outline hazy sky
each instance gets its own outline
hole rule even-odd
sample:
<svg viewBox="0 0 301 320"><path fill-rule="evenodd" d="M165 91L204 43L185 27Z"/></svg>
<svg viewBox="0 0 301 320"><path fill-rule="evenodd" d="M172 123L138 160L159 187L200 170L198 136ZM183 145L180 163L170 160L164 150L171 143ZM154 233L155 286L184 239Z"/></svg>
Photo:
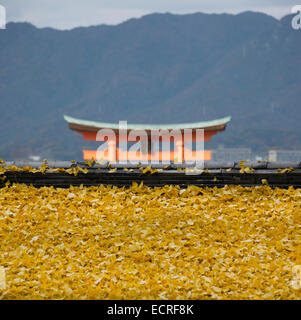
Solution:
<svg viewBox="0 0 301 320"><path fill-rule="evenodd" d="M198 12L213 13L237 13L248 10L264 12L279 18L290 13L293 6L301 3L301 1L295 0L0 0L0 4L6 7L7 13L7 21L27 21L39 27L49 26L61 29L68 29L80 26L85 26L103 24L117 24L133 17L137 18L149 13L158 12L168 12L181 14Z"/></svg>

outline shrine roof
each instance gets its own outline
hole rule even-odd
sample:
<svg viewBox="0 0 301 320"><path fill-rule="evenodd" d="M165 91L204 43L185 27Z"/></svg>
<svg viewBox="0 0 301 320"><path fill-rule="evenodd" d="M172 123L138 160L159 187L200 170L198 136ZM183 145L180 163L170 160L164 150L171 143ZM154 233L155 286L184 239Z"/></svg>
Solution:
<svg viewBox="0 0 301 320"><path fill-rule="evenodd" d="M209 121L195 122L188 123L166 124L127 124L127 130L172 130L195 129L200 129L215 130L219 131L224 130L228 122L230 122L231 118L230 116L222 118ZM112 123L95 121L87 120L80 119L64 115L64 119L68 122L70 129L75 130L97 131L100 129L106 129L119 130L119 123Z"/></svg>

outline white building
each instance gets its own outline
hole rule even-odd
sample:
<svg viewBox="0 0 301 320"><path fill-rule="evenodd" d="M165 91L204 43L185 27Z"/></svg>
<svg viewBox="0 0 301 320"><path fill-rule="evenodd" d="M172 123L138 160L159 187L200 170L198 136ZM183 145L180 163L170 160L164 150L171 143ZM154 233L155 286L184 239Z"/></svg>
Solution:
<svg viewBox="0 0 301 320"><path fill-rule="evenodd" d="M294 162L301 162L301 150L270 150L269 153L269 161L273 161Z"/></svg>
<svg viewBox="0 0 301 320"><path fill-rule="evenodd" d="M231 162L245 160L251 161L252 159L252 150L248 148L224 148L223 146L219 146L216 150L212 150L212 155L211 159L214 161L219 162L227 162L227 161Z"/></svg>

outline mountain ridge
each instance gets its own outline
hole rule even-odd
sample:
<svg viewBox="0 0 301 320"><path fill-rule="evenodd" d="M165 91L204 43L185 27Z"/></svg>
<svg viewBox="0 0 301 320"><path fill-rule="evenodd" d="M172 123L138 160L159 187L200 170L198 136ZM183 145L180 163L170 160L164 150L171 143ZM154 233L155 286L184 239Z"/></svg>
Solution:
<svg viewBox="0 0 301 320"><path fill-rule="evenodd" d="M63 114L86 119L114 122L125 119L132 123L175 123L211 120L229 115L233 117L226 131L214 137L207 147L214 147L221 143L230 147L249 147L261 151L271 148L301 149L299 121L300 117L299 95L301 83L299 61L301 46L301 33L292 29L289 25L291 15L278 20L265 14L250 12L235 15L198 13L185 15L161 14L151 14L138 19L132 19L114 26L105 25L77 28L70 30L58 30L50 28L38 28L28 23L8 23L6 31L0 33L0 108L1 115L0 157L8 159L21 158L34 154L60 159L81 158L81 149L85 146L94 147L91 143L82 141L81 136L70 131L63 119Z"/></svg>

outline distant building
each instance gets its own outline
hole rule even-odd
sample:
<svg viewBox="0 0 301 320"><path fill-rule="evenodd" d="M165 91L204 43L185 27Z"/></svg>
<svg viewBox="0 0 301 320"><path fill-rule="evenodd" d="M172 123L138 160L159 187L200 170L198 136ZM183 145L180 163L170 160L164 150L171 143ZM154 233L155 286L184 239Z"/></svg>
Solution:
<svg viewBox="0 0 301 320"><path fill-rule="evenodd" d="M274 161L293 162L297 162L301 161L301 150L270 150L269 153L269 161Z"/></svg>
<svg viewBox="0 0 301 320"><path fill-rule="evenodd" d="M216 150L212 150L212 160L215 161L219 162L236 161L247 160L251 161L252 159L252 150L248 148L224 148L223 146L219 146Z"/></svg>
<svg viewBox="0 0 301 320"><path fill-rule="evenodd" d="M34 161L40 161L41 157L42 156L35 155L31 155L27 158L29 158L29 160Z"/></svg>

